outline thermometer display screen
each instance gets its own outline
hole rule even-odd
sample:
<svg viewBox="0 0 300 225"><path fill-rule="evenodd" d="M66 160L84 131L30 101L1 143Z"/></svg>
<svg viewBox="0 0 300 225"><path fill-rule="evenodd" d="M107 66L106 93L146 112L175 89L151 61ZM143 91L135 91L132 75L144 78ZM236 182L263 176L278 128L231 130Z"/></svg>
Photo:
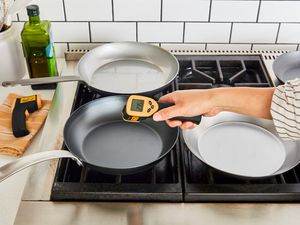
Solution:
<svg viewBox="0 0 300 225"><path fill-rule="evenodd" d="M141 112L143 111L144 101L145 100L140 100L134 99L132 100L131 109L133 111Z"/></svg>

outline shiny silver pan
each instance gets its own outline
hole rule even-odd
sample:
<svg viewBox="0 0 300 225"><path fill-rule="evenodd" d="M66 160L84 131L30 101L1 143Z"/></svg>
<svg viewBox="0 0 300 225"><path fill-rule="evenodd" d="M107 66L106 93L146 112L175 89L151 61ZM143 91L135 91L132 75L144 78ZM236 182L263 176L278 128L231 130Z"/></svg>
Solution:
<svg viewBox="0 0 300 225"><path fill-rule="evenodd" d="M273 63L273 69L274 73L279 80L284 83L285 82L289 80L292 80L296 78L300 78L300 51L295 51L291 52L285 53L276 58L274 62Z"/></svg>
<svg viewBox="0 0 300 225"><path fill-rule="evenodd" d="M170 84L175 78L179 69L179 65L177 59L169 52L159 47L149 44L134 42L123 42L121 43L110 43L95 48L84 55L80 60L77 66L77 72L79 76L71 76L44 78L27 79L15 81L6 81L2 83L3 86L26 85L44 84L61 82L78 81L83 81L93 89L109 94L152 94L159 91Z"/></svg>
<svg viewBox="0 0 300 225"><path fill-rule="evenodd" d="M295 167L300 162L300 156L299 141L284 141L280 139L273 124L272 120L260 119L229 112L223 112L214 117L202 117L201 124L194 129L190 130L183 130L183 136L186 144L191 152L201 161L213 168L224 173L242 178L251 179L269 177L283 173Z"/></svg>

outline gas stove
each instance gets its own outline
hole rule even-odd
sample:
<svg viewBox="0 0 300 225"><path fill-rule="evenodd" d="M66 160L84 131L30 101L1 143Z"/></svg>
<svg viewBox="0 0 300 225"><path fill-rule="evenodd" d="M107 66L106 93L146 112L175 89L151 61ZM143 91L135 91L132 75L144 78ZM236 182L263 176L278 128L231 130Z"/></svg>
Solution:
<svg viewBox="0 0 300 225"><path fill-rule="evenodd" d="M70 159L61 159L58 164L52 188L51 201L125 201L178 202L225 202L277 202L300 201L300 165L283 174L266 179L254 180L244 180L223 174L204 164L190 152L184 142L181 134L177 143L168 156L149 170L136 174L124 176L115 176L103 174L88 168L82 168ZM162 95L176 90L193 89L203 89L223 87L270 87L278 84L274 76L270 75L270 63L276 56L271 53L262 54L254 52L217 52L192 52L172 51L178 59L180 66L179 74L173 83L164 91L152 97L157 99ZM75 110L80 106L95 99L103 97L98 93L91 90L83 84L79 82L72 109ZM64 145L62 149L68 149Z"/></svg>

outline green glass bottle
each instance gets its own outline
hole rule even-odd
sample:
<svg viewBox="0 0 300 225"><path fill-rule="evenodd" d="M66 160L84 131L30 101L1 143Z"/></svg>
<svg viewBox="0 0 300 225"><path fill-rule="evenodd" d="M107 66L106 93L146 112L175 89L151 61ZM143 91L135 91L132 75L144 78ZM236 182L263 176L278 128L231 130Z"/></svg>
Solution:
<svg viewBox="0 0 300 225"><path fill-rule="evenodd" d="M27 64L29 74L30 78L46 77L57 76L58 74L56 62L55 51L54 49L51 31L51 23L46 20L41 21L39 15L39 9L38 5L30 5L26 7L28 16L29 16L29 21L25 23L21 34L23 49ZM41 85L31 85L32 89L52 89L56 87L56 84L45 84Z"/></svg>

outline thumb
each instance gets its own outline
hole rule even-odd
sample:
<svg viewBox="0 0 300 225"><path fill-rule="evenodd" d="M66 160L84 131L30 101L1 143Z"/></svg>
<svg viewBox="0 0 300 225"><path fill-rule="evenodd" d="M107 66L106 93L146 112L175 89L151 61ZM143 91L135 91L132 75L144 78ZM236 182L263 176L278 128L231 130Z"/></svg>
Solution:
<svg viewBox="0 0 300 225"><path fill-rule="evenodd" d="M180 109L177 105L173 105L173 106L168 107L161 110L157 112L153 115L153 119L154 121L158 121L167 120L177 116L180 116L180 112L179 108Z"/></svg>

